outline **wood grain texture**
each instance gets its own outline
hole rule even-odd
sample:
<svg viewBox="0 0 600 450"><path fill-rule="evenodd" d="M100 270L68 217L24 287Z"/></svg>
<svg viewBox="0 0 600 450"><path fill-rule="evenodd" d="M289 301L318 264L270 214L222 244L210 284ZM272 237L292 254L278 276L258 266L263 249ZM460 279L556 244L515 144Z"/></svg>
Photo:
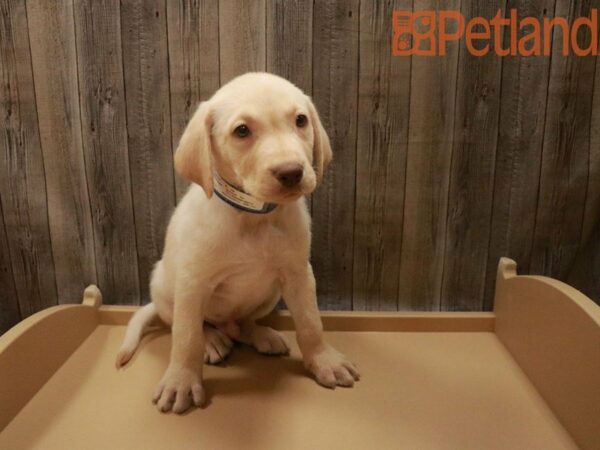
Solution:
<svg viewBox="0 0 600 450"><path fill-rule="evenodd" d="M582 233L582 244L585 244L595 230L600 227L600 58L595 58L595 73L593 85L593 94L589 136L590 140L589 147L589 167L588 186L586 194L585 210ZM600 275L597 279L600 286Z"/></svg>
<svg viewBox="0 0 600 450"><path fill-rule="evenodd" d="M584 213L584 209L588 179L588 168L590 153L590 126L596 57L562 56L562 41L559 32L555 30L547 100L539 196L530 271L561 279L565 279L574 261L580 244ZM558 0L556 6L555 15L568 18L570 24L578 17L589 17L591 2L587 0L568 1ZM578 41L582 48L589 46L590 34L579 32Z"/></svg>
<svg viewBox="0 0 600 450"><path fill-rule="evenodd" d="M356 168L356 208L354 217L353 292L353 310L398 310L399 266L402 237L401 226L403 219L405 176L410 98L410 75L411 57L397 58L392 57L389 35L389 19L395 9L411 10L412 1L391 1L381 2L373 0L360 2L360 49Z"/></svg>
<svg viewBox="0 0 600 450"><path fill-rule="evenodd" d="M22 317L26 317L39 310L57 303L57 292L49 230L44 163L40 145L38 123L25 2L21 0L11 0L0 3L0 134L2 141L2 149L0 155L0 189L4 221L16 291Z"/></svg>
<svg viewBox="0 0 600 450"><path fill-rule="evenodd" d="M125 97L123 79L119 2L114 0L75 1L75 21L83 143L94 230L98 283L108 303L140 303L136 238L128 154Z"/></svg>
<svg viewBox="0 0 600 450"><path fill-rule="evenodd" d="M148 300L148 279L153 263L160 258L166 224L175 202L185 193L189 182L173 174L172 154L194 109L228 80L250 70L268 70L288 78L313 97L332 142L335 160L313 197L313 262L321 308L341 310L491 310L499 256L517 259L521 272L558 276L600 302L600 64L597 57L563 57L561 33L555 30L551 57L475 57L467 53L464 41L452 44L444 57L391 57L392 10L460 9L467 19L476 16L494 17L498 9L517 9L520 18L562 16L571 20L600 7L600 0L420 0L339 0L335 1L283 0L8 0L0 3L0 158L0 328L56 302L78 301L85 284L98 282L109 301L134 304ZM503 48L509 47L509 32L505 29ZM580 45L588 38L580 32Z"/></svg>
<svg viewBox="0 0 600 450"><path fill-rule="evenodd" d="M441 291L441 310L481 310L483 306L485 271L488 254L494 180L494 170L499 118L502 59L493 53L481 57L470 54L463 40L460 48L456 94L455 118L449 188L443 275ZM496 15L499 5L497 1L461 2L461 12L466 17L484 17L491 19Z"/></svg>
<svg viewBox="0 0 600 450"><path fill-rule="evenodd" d="M448 43L446 56L413 56L411 71L409 138L406 175L406 187L404 209L403 236L400 267L399 309L439 310L446 236L449 178L453 142L458 53L458 42ZM436 8L437 2L423 1L415 5L415 10L428 10ZM451 1L444 4L446 9L460 9L460 1Z"/></svg>
<svg viewBox="0 0 600 450"><path fill-rule="evenodd" d="M122 0L121 5L121 27L125 83L129 160L135 219L138 268L141 302L145 303L150 300L149 285L150 275L154 265L161 257L167 225L175 205L175 189L173 168L169 82L166 5L164 0Z"/></svg>
<svg viewBox="0 0 600 450"><path fill-rule="evenodd" d="M50 231L59 303L80 303L82 290L91 283L97 283L91 213L86 181L86 174L82 145L73 8L72 1L50 2L37 0L27 2L27 9L37 107L47 190Z"/></svg>
<svg viewBox="0 0 600 450"><path fill-rule="evenodd" d="M577 255L570 268L570 271L565 280L568 284L576 288L600 305L600 220L597 220L596 224L587 237L587 239L581 246Z"/></svg>
<svg viewBox="0 0 600 450"><path fill-rule="evenodd" d="M267 9L266 16L266 70L281 76L289 80L310 96L312 90L312 57L313 51L312 44L313 0L269 0L266 5Z"/></svg>
<svg viewBox="0 0 600 450"><path fill-rule="evenodd" d="M593 107L591 114L589 134L590 138L589 147L589 160L587 186L585 204L585 210L581 235L581 242L578 253L569 271L567 282L581 291L600 304L600 59L596 58L592 103Z"/></svg>
<svg viewBox="0 0 600 450"><path fill-rule="evenodd" d="M0 335L16 324L21 318L21 317L11 262L7 233L4 223L1 196L0 194L0 292L2 292L0 299Z"/></svg>
<svg viewBox="0 0 600 450"><path fill-rule="evenodd" d="M167 0L169 69L171 116L172 147L174 151L188 121L200 101L208 99L219 87L219 23L217 19L219 14L219 3L214 0ZM187 189L188 183L184 178L175 175L177 200L181 198Z"/></svg>
<svg viewBox="0 0 600 450"><path fill-rule="evenodd" d="M492 309L497 264L500 257L505 256L517 261L522 273L529 273L530 269L538 196L550 62L550 57L516 56L503 60L499 128L496 158L493 207L484 296L484 309ZM505 11L516 8L520 19L529 16L539 17L541 21L544 15L553 18L555 0L529 1L508 0ZM505 34L504 48L508 48L508 34Z"/></svg>
<svg viewBox="0 0 600 450"><path fill-rule="evenodd" d="M250 71L264 71L266 67L266 0L219 0L219 16L220 76L221 85L237 76Z"/></svg>
<svg viewBox="0 0 600 450"><path fill-rule="evenodd" d="M318 2L314 4L313 37L313 98L325 128L330 138L333 151L333 161L321 184L312 197L313 222L312 261L316 278L319 303L324 309L352 309L353 246L355 197L356 141L358 83L359 25L359 1L348 0L340 2Z"/></svg>

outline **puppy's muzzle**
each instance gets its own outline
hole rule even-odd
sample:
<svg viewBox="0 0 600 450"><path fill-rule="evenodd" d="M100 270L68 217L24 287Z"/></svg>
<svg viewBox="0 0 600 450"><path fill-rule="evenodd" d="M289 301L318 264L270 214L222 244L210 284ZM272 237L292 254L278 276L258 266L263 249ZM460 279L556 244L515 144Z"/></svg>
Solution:
<svg viewBox="0 0 600 450"><path fill-rule="evenodd" d="M302 164L289 162L278 165L270 170L276 179L286 188L292 188L296 186L301 182L304 172Z"/></svg>

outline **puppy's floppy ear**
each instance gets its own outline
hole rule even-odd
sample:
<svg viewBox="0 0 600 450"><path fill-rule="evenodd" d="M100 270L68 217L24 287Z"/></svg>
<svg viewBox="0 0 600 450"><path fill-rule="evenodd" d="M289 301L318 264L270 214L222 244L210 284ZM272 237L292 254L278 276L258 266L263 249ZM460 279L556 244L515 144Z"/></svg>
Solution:
<svg viewBox="0 0 600 450"><path fill-rule="evenodd" d="M307 95L307 99L309 110L309 118L313 128L314 137L313 148L313 163L316 169L317 181L319 184L323 177L324 173L332 159L332 151L329 138L324 128L314 105L310 98Z"/></svg>
<svg viewBox="0 0 600 450"><path fill-rule="evenodd" d="M208 198L212 197L213 191L212 157L211 138L212 120L209 102L206 101L201 103L190 120L181 138L174 158L175 168L178 173L185 178L200 185Z"/></svg>

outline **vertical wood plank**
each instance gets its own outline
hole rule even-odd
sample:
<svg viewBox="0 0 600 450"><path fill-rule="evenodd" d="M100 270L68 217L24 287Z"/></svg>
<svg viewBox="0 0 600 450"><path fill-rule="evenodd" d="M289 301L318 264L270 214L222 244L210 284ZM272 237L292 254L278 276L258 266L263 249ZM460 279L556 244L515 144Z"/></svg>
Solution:
<svg viewBox="0 0 600 450"><path fill-rule="evenodd" d="M498 132L502 59L495 54L491 45L489 55L478 57L470 54L463 40L460 45L453 142L448 199L448 209L441 300L442 310L481 310L483 306L485 275L491 221L494 180L493 176ZM466 20L476 17L494 18L499 8L504 11L504 5L492 0L475 2L462 2L461 11Z"/></svg>
<svg viewBox="0 0 600 450"><path fill-rule="evenodd" d="M357 100L358 92L359 12L359 1L347 0L338 2L315 2L313 17L313 98L331 142L334 156L333 161L325 177L322 185L318 187L312 198L313 226L312 260L317 283L317 291L320 305L325 309L341 309L350 310L352 306L353 247L355 195Z"/></svg>
<svg viewBox="0 0 600 450"><path fill-rule="evenodd" d="M400 268L399 309L439 310L445 244L449 178L453 140L458 54L458 42L448 43L446 56L413 56L411 72L410 115L403 231ZM415 10L435 10L438 6L436 1L422 1L415 4ZM445 2L445 9L455 10L460 8L460 0Z"/></svg>
<svg viewBox="0 0 600 450"><path fill-rule="evenodd" d="M21 319L17 295L11 263L8 239L4 223L2 202L0 197L0 291L3 297L0 297L0 336L15 324Z"/></svg>
<svg viewBox="0 0 600 450"><path fill-rule="evenodd" d="M135 229L129 166L121 42L119 2L114 0L75 1L75 22L83 144L94 228L96 261L99 285L109 303L139 303L139 286Z"/></svg>
<svg viewBox="0 0 600 450"><path fill-rule="evenodd" d="M549 57L524 56L505 57L503 62L498 144L496 158L493 208L484 297L484 309L492 309L497 264L500 257L506 256L518 261L521 272L528 273L530 269L531 255L535 222L535 212L537 207L542 144L543 139L550 59ZM554 14L554 0L524 1L508 0L506 10L516 7L519 20L527 16L533 16L542 21L544 16L552 18ZM504 48L508 48L508 32L505 36Z"/></svg>
<svg viewBox="0 0 600 450"><path fill-rule="evenodd" d="M80 302L82 293L87 285L97 282L91 216L82 146L73 9L72 1L50 2L37 0L27 2L27 9L36 95L36 99L48 197L48 211L59 303Z"/></svg>
<svg viewBox="0 0 600 450"><path fill-rule="evenodd" d="M281 76L289 80L310 96L312 89L312 36L313 4L312 0L271 0L267 2L266 25L266 70Z"/></svg>
<svg viewBox="0 0 600 450"><path fill-rule="evenodd" d="M585 203L585 211L581 236L581 243L578 254L570 270L567 279L569 284L579 289L600 304L600 59L596 58L595 65L595 76L593 84L592 107L590 125L589 161L587 187Z"/></svg>
<svg viewBox="0 0 600 450"><path fill-rule="evenodd" d="M169 69L171 110L172 149L175 150L188 121L199 102L207 99L219 88L219 21L215 18L219 17L219 3L214 0L167 0ZM188 182L181 177L175 176L177 200L181 198L187 189Z"/></svg>
<svg viewBox="0 0 600 450"><path fill-rule="evenodd" d="M0 190L2 197L4 223L10 251L13 275L21 312L23 318L39 310L57 303L57 293L49 229L43 155L41 151L36 108L35 91L31 63L26 7L24 0L12 0L0 2L0 135L3 143L0 158Z"/></svg>
<svg viewBox="0 0 600 450"><path fill-rule="evenodd" d="M578 289L588 296L600 305L600 220L597 220L596 224L581 247L571 267L566 280L568 284ZM597 209L597 217L599 215Z"/></svg>
<svg viewBox="0 0 600 450"><path fill-rule="evenodd" d="M589 295L600 305L600 58L596 58L592 119L591 124L590 159L587 195L583 231L582 235L584 239L582 246L590 255L590 261L584 259L588 275L587 282L581 285L585 292Z"/></svg>
<svg viewBox="0 0 600 450"><path fill-rule="evenodd" d="M575 258L580 244L588 179L588 168L590 153L590 132L595 65L596 57L562 56L562 33L555 29L548 90L538 206L530 271L561 279L565 278ZM591 4L590 0L557 0L555 16L566 17L570 24L578 17L589 17ZM578 41L581 48L589 46L590 36L587 32L578 34Z"/></svg>
<svg viewBox="0 0 600 450"><path fill-rule="evenodd" d="M222 85L237 76L250 71L264 71L266 67L266 0L219 0L219 7L220 81Z"/></svg>
<svg viewBox="0 0 600 450"><path fill-rule="evenodd" d="M588 179L588 184L585 202L585 210L582 234L582 245L585 245L589 238L596 228L600 228L600 58L595 58L595 73L593 85L592 102L592 110L590 114L590 131ZM600 270L597 279L600 293ZM600 240L598 243L600 247Z"/></svg>
<svg viewBox="0 0 600 450"><path fill-rule="evenodd" d="M412 0L381 1L363 1L360 6L360 48L356 178L356 208L354 221L353 290L353 310L396 310L398 298L399 268L402 233L406 160L410 98L410 57L393 57L390 42L391 17L394 10L412 10Z"/></svg>
<svg viewBox="0 0 600 450"><path fill-rule="evenodd" d="M142 304L150 300L149 281L153 266L161 257L166 228L175 204L175 191L171 139L167 29L166 5L164 0L121 0L121 26L125 82L129 159L134 208L140 293Z"/></svg>

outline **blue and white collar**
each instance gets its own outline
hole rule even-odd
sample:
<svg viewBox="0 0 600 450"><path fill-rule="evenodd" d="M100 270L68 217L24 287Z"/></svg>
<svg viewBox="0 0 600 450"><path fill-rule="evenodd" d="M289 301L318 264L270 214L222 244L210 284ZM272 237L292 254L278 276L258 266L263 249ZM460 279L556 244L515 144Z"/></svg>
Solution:
<svg viewBox="0 0 600 450"><path fill-rule="evenodd" d="M213 172L213 180L214 192L222 201L239 210L246 212L258 214L265 214L274 210L278 205L274 203L267 203L259 200L223 179L217 172Z"/></svg>

